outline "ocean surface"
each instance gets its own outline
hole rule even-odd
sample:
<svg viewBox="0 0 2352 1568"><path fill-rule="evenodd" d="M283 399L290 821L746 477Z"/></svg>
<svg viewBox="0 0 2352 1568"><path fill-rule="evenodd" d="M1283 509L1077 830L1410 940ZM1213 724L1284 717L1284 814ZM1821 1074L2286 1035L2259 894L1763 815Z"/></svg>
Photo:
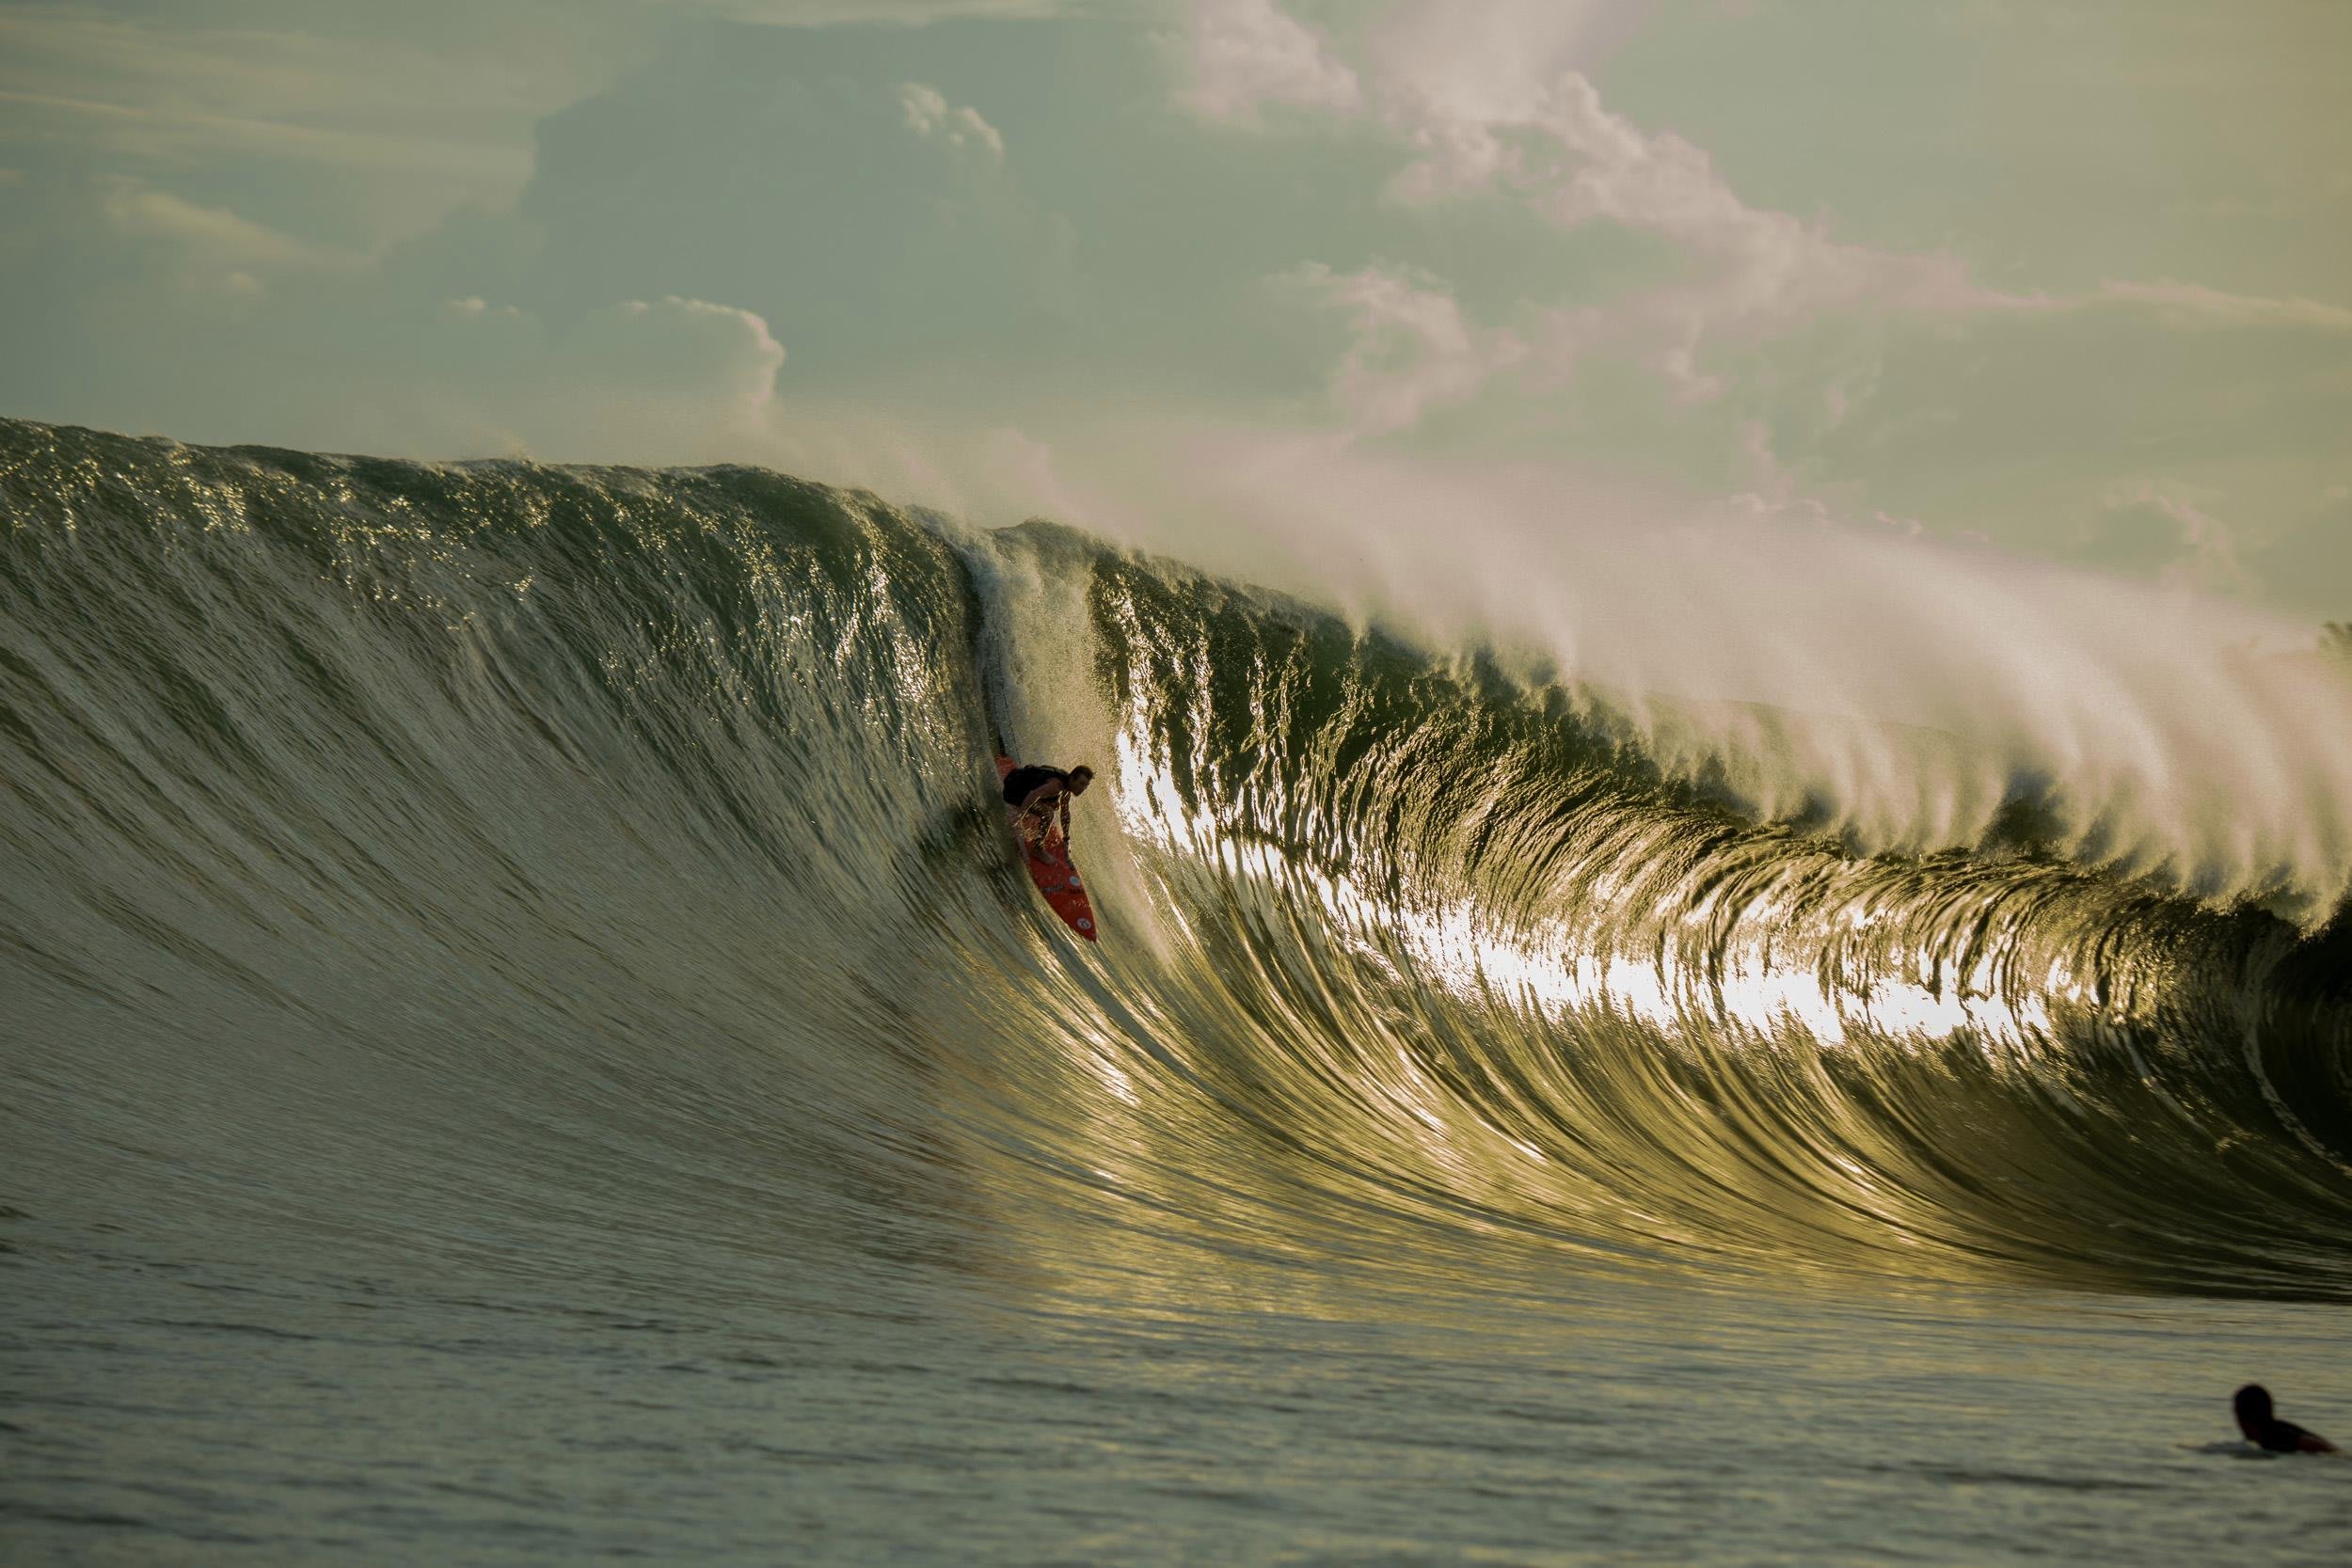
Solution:
<svg viewBox="0 0 2352 1568"><path fill-rule="evenodd" d="M0 438L0 1560L47 1562L1312 1563L2340 1563L2352 1560L2352 1461L2262 1457L2235 1439L2228 1396L2259 1379L2288 1417L2352 1445L2352 942L2345 920L2130 874L2020 819L1974 842L1897 852L1758 810L1724 770L1666 765L1600 693L1355 627L1316 609L1038 522L993 532L768 472L408 464L136 439L6 421ZM1098 950L1058 927L1022 876L993 794L992 721L1025 756L1098 768L1073 833L1104 927Z"/></svg>

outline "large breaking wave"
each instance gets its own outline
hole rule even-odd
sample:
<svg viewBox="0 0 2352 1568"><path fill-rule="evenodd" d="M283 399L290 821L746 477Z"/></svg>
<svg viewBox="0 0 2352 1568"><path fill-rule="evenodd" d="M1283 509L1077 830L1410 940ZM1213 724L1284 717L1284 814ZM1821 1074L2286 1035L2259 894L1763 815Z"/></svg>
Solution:
<svg viewBox="0 0 2352 1568"><path fill-rule="evenodd" d="M343 1223L414 1227L437 1184L495 1167L371 1085L428 1082L502 1103L522 1146L556 1128L610 1142L610 1189L576 1200L610 1213L685 1170L662 1127L762 1127L745 1192L789 1226L820 1212L886 1252L897 1202L993 1202L841 1176L926 1163L945 1115L1034 1200L1124 1206L1158 1233L1370 1253L1391 1232L1554 1254L1580 1266L1751 1268L2342 1298L2352 1275L2352 936L2118 873L2037 823L2029 794L1994 835L1934 854L1811 835L1836 811L1768 820L1737 756L1668 755L1602 691L1509 675L1474 653L1440 659L1287 601L1038 524L990 534L772 473L415 465L169 445L13 422L0 427L0 872L10 1079L128 1159L284 1182L290 1164L362 1160ZM1014 869L991 800L990 710L1026 752L1103 770L1076 830L1106 927L1099 955L1065 939ZM789 1064L790 1101L743 1101L743 1058Z"/></svg>

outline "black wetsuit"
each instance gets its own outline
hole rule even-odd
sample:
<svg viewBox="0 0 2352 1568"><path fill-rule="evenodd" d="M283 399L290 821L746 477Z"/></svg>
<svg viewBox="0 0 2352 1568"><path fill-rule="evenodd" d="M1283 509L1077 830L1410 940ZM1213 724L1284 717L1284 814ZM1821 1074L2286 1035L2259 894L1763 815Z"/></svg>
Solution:
<svg viewBox="0 0 2352 1568"><path fill-rule="evenodd" d="M1041 785L1051 781L1059 781L1066 790L1070 783L1068 773L1060 769L1038 765L1027 765L1013 768L1003 780L1003 796L1008 806L1020 807L1031 793Z"/></svg>
<svg viewBox="0 0 2352 1568"><path fill-rule="evenodd" d="M2241 1429L2249 1439L2265 1449L2277 1452L2328 1451L2333 1448L2326 1440L2295 1423L2274 1418L2256 1423L2242 1423Z"/></svg>
<svg viewBox="0 0 2352 1568"><path fill-rule="evenodd" d="M2333 1445L2298 1425L2277 1418L2267 1390L2256 1384L2242 1387L2233 1398L2233 1412L2244 1436L2265 1449L2277 1452L2334 1452Z"/></svg>

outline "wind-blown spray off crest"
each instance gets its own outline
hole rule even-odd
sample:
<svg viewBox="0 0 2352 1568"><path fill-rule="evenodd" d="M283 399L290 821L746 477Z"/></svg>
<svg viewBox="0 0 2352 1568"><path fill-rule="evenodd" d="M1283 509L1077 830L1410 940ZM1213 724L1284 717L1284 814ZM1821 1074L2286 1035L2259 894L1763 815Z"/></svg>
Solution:
<svg viewBox="0 0 2352 1568"><path fill-rule="evenodd" d="M1848 835L1860 848L1911 851L2027 844L2215 900L2259 899L2308 927L2323 923L2352 889L2352 678L2311 652L2312 631L2235 603L1758 505L1677 504L1546 468L1436 465L1324 441L1275 442L1217 437L1162 490L1171 500L1115 523L1127 536L1324 603L1437 652L1485 650L1532 683L1565 681L1677 774L1715 783L1756 814Z"/></svg>

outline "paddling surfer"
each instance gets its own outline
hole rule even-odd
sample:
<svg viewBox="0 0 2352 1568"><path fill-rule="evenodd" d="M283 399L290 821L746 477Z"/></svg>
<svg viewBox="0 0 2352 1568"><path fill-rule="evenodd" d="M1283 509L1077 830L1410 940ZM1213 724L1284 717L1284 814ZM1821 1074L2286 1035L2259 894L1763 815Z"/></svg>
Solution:
<svg viewBox="0 0 2352 1568"><path fill-rule="evenodd" d="M1008 806L1013 808L1015 830L1025 843L1042 849L1058 816L1058 828L1063 843L1068 842L1071 799L1084 792L1093 776L1093 769L1084 765L1066 770L1040 765L1027 765L1012 768L1003 779L1003 796Z"/></svg>
<svg viewBox="0 0 2352 1568"><path fill-rule="evenodd" d="M2271 1395L2262 1385L2249 1385L2240 1388L2233 1397L2233 1413L2244 1436L2266 1450L2278 1452L2338 1453L2334 1446L2319 1435L2274 1415Z"/></svg>

